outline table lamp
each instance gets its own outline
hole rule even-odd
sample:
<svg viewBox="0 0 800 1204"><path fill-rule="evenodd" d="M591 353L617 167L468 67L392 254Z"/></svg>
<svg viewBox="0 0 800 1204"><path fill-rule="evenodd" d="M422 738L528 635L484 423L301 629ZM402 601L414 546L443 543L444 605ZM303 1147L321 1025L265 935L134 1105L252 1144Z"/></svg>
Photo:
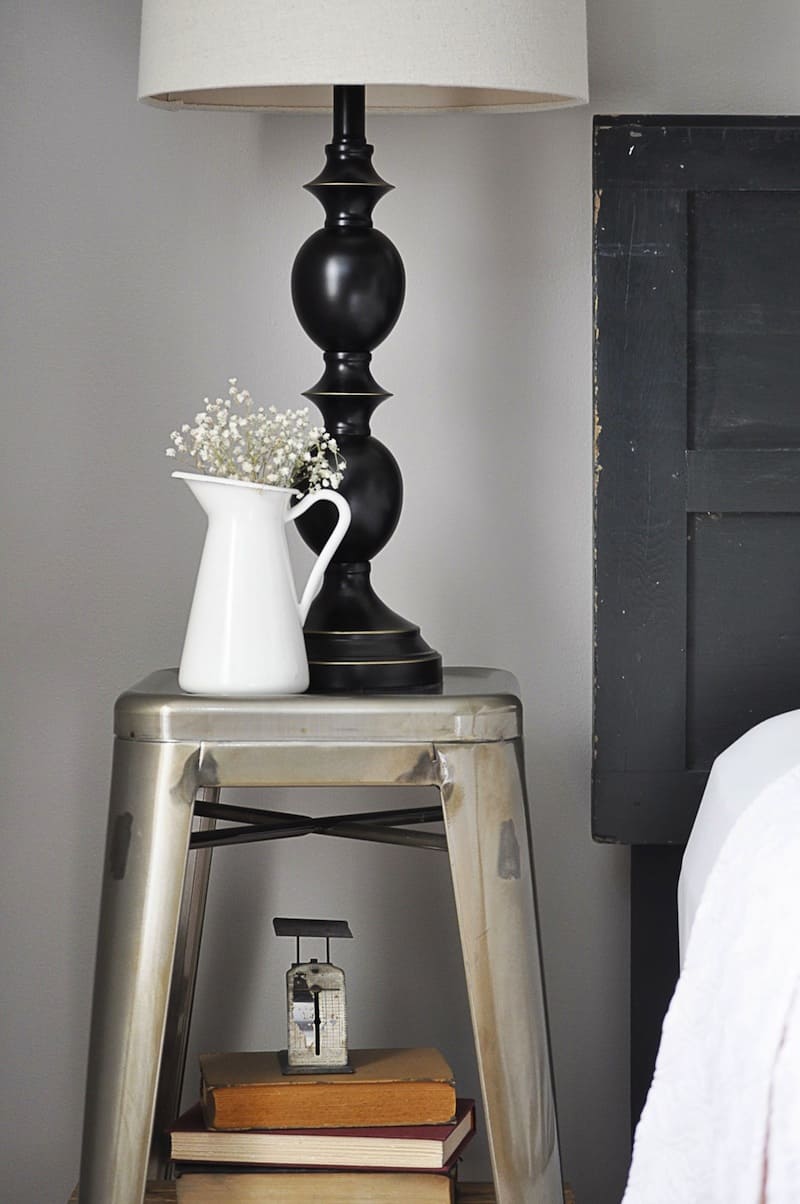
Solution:
<svg viewBox="0 0 800 1204"><path fill-rule="evenodd" d="M318 406L347 463L342 489L353 511L351 525L329 568L304 627L312 692L425 692L440 688L442 659L422 638L419 627L392 611L373 590L369 564L392 536L402 505L402 475L393 454L369 432L372 413L389 395L371 375L371 353L391 331L402 308L405 280L401 258L391 241L372 226L373 206L391 187L375 171L365 133L365 104L378 112L464 110L500 113L581 103L587 99L585 0L143 0L139 97L166 106L311 112L333 109L333 133L322 172L306 187L323 205L326 223L299 250L292 273L292 298L300 324L323 352L324 374L304 395ZM319 506L297 522L304 539L317 552L324 544L334 523Z"/></svg>

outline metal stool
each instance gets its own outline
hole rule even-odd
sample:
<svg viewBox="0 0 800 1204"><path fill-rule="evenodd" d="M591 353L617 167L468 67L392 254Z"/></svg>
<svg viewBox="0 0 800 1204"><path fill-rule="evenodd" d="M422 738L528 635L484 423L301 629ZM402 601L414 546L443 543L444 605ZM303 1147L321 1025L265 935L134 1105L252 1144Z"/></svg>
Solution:
<svg viewBox="0 0 800 1204"><path fill-rule="evenodd" d="M80 1204L142 1204L148 1170L165 1157L151 1137L177 1116L212 844L323 831L362 838L446 848L449 858L493 1171L498 1204L562 1204L562 1188L523 767L521 709L513 676L492 669L447 669L442 694L390 696L287 696L259 699L232 699L182 694L175 670L158 671L119 698L115 710L115 745L92 1017L79 1194ZM221 787L342 786L436 785L443 807L315 818L221 805ZM445 837L408 827L443 816ZM213 830L217 818L233 819L238 827Z"/></svg>

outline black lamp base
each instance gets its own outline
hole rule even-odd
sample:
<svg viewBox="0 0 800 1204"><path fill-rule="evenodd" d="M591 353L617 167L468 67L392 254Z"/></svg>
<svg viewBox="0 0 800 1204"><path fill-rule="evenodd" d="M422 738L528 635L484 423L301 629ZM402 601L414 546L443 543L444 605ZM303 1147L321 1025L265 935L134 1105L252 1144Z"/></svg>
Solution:
<svg viewBox="0 0 800 1204"><path fill-rule="evenodd" d="M436 691L441 688L441 658L421 637L418 628L385 606L372 589L369 578L370 562L390 539L400 516L403 489L401 471L392 453L371 433L370 419L377 406L391 395L374 380L370 366L372 350L390 333L401 311L406 278L398 249L372 224L372 209L391 186L376 173L365 134L365 87L349 85L333 88L333 135L322 172L306 188L324 205L326 223L300 247L292 272L292 296L297 316L307 334L322 349L325 367L320 381L304 394L320 409L327 430L335 437L346 464L341 489L350 506L351 524L326 571L324 584L306 619L305 632L312 691L323 693L382 693ZM316 507L298 518L297 528L311 548L320 553L333 529L330 507Z"/></svg>
<svg viewBox="0 0 800 1204"><path fill-rule="evenodd" d="M305 639L309 665L311 693L437 693L442 687L442 659L421 637L419 628L388 608L371 587L369 563L356 564L333 564L329 567L322 590L312 605L305 626Z"/></svg>

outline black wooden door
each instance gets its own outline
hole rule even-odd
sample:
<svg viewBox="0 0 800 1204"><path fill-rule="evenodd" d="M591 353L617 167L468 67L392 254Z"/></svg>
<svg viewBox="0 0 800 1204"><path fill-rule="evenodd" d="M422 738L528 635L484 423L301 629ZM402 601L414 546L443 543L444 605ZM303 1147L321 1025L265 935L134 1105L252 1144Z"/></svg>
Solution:
<svg viewBox="0 0 800 1204"><path fill-rule="evenodd" d="M682 854L713 759L742 733L771 715L800 706L800 118L597 118L595 122L595 482L595 704L592 826L595 838L632 844L632 1111L637 1117L651 1073L663 1015L677 974L676 883Z"/></svg>
<svg viewBox="0 0 800 1204"><path fill-rule="evenodd" d="M739 735L767 716L800 706L800 119L597 119L595 127L596 250L596 659L593 830L595 837L635 844L685 844L712 760Z"/></svg>

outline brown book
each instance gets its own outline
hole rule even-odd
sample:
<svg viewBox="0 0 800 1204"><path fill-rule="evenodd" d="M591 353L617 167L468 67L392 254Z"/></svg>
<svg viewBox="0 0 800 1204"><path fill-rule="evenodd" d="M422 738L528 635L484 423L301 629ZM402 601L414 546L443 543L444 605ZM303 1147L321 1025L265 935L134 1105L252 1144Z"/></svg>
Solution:
<svg viewBox="0 0 800 1204"><path fill-rule="evenodd" d="M350 1050L354 1074L312 1075L282 1075L277 1053L257 1051L200 1055L202 1108L207 1127L219 1130L370 1127L401 1125L446 1124L453 1121L457 1109L453 1073L441 1054L431 1047L410 1049Z"/></svg>
<svg viewBox="0 0 800 1204"><path fill-rule="evenodd" d="M177 1204L307 1204L312 1201L316 1204L437 1204L451 1204L454 1197L453 1179L445 1175L384 1172L323 1172L279 1173L259 1174L196 1174L183 1176L176 1181Z"/></svg>

